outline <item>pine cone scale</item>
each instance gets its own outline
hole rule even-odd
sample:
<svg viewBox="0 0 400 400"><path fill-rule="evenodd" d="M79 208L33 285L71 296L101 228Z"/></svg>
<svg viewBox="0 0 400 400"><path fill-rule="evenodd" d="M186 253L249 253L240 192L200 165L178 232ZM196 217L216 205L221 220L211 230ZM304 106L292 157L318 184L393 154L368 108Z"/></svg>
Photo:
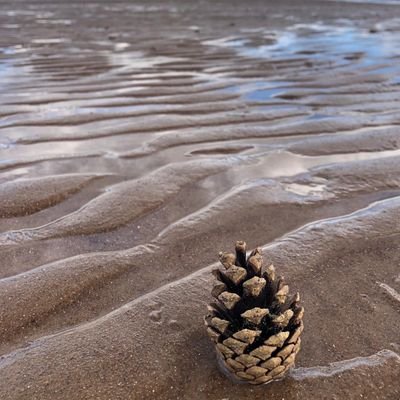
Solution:
<svg viewBox="0 0 400 400"><path fill-rule="evenodd" d="M228 347L221 343L217 343L217 348L224 358L228 359L233 357L235 355L234 351L233 351Z"/></svg>
<svg viewBox="0 0 400 400"><path fill-rule="evenodd" d="M257 366L252 366L252 367L247 369L246 373L247 373L255 377L256 378L261 377L259 376L264 376L266 371L265 370L264 368Z"/></svg>
<svg viewBox="0 0 400 400"><path fill-rule="evenodd" d="M270 337L265 341L264 340L265 345L275 346L278 347L282 347L287 338L288 338L290 334L291 333L287 331L283 331Z"/></svg>
<svg viewBox="0 0 400 400"><path fill-rule="evenodd" d="M244 380L250 381L255 379L255 377L243 371L241 371L236 373L236 376Z"/></svg>
<svg viewBox="0 0 400 400"><path fill-rule="evenodd" d="M231 358L228 358L226 361L226 363L228 368L231 367L233 372L243 371L245 368L245 366L239 362Z"/></svg>
<svg viewBox="0 0 400 400"><path fill-rule="evenodd" d="M253 381L251 381L248 383L255 384L263 384L268 382L272 380L272 377L267 375L265 375L258 378Z"/></svg>
<svg viewBox="0 0 400 400"><path fill-rule="evenodd" d="M248 345L247 343L244 343L234 338L230 337L230 338L224 340L223 343L223 344L235 353L235 354L240 355L244 352Z"/></svg>
<svg viewBox="0 0 400 400"><path fill-rule="evenodd" d="M255 356L259 358L264 361L271 357L271 354L278 348L271 346L263 345L261 346L260 346L251 352L250 354Z"/></svg>
<svg viewBox="0 0 400 400"><path fill-rule="evenodd" d="M262 367L267 370L272 370L281 364L282 360L278 357L273 357L261 364L261 368Z"/></svg>
<svg viewBox="0 0 400 400"><path fill-rule="evenodd" d="M249 368L258 364L260 360L256 357L247 354L243 354L237 357L236 357L235 361L239 362L247 368Z"/></svg>
<svg viewBox="0 0 400 400"><path fill-rule="evenodd" d="M215 343L217 352L225 369L238 380L254 384L262 384L283 377L294 364L296 356L300 349L301 341L300 337L304 327L303 322L304 308L299 306L299 293L289 296L289 286L285 283L283 278L276 276L275 268L271 265L266 268L262 268L262 258L260 249L255 249L246 258L246 242L236 242L235 253L220 253L219 258L224 270L219 269L212 271L217 280L212 291L212 296L218 300L209 307L209 314L205 319L208 334L211 340Z"/></svg>

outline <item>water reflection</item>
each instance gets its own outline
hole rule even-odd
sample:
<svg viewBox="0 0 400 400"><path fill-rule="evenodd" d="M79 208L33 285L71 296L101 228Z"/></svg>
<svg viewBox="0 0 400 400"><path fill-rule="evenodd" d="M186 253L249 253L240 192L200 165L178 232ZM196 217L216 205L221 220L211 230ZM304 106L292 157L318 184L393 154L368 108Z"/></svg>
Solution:
<svg viewBox="0 0 400 400"><path fill-rule="evenodd" d="M271 59L286 59L297 58L301 55L305 55L309 58L331 60L337 64L340 57L345 58L360 59L361 65L366 66L377 62L384 58L399 54L398 47L399 34L395 32L382 32L378 35L365 30L346 25L342 26L334 26L317 23L309 25L297 24L285 31L275 33L275 43L258 46L252 45L252 41L248 39L238 39L226 38L211 43L233 48L240 56ZM270 37L271 33L267 32L263 34Z"/></svg>
<svg viewBox="0 0 400 400"><path fill-rule="evenodd" d="M249 179L262 178L266 178L289 177L304 173L315 167L338 163L345 163L355 161L360 161L380 159L391 157L400 156L400 150L393 150L373 152L364 152L345 154L336 154L320 156L306 156L282 150L263 152L252 156L260 161L253 164L235 167L229 174L229 178L232 184L238 185Z"/></svg>
<svg viewBox="0 0 400 400"><path fill-rule="evenodd" d="M263 89L253 91L253 92L249 93L244 96L244 99L248 101L264 101L273 98L273 97L278 95L284 93L284 89L277 87L273 88Z"/></svg>
<svg viewBox="0 0 400 400"><path fill-rule="evenodd" d="M400 20L392 20L387 30L387 22L379 25L379 35L372 29L362 29L352 26L351 21L341 20L341 24L336 26L317 23L309 25L297 24L283 31L269 32L271 31L256 32L262 39L254 40L253 33L243 32L243 37L234 36L213 40L208 40L204 44L230 48L242 57L266 60L275 68L273 62L278 61L282 66L284 61L296 63L303 61L306 68L316 68L321 64L353 71L363 69L366 74L371 73L387 74L392 78L391 83L395 84L399 82L400 69L399 64L392 59L400 55L398 44L400 40ZM266 101L278 96L284 92L284 87L290 86L290 79L281 81L277 84L267 80L257 82L258 87L251 90L251 86L239 84L235 91L243 93L243 99L249 101ZM272 87L261 87L267 84L272 84Z"/></svg>

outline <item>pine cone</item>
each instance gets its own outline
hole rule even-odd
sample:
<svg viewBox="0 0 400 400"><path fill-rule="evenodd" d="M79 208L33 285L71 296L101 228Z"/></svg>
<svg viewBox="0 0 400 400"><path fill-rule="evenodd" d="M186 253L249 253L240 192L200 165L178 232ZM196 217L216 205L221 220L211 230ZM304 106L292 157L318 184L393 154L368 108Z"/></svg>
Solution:
<svg viewBox="0 0 400 400"><path fill-rule="evenodd" d="M252 384L263 384L275 379L282 378L294 364L295 358L300 349L300 336L303 330L303 319L304 308L299 306L299 293L289 297L289 287L284 282L283 278L276 276L273 265L266 268L262 267L262 258L260 249L253 250L246 260L246 243L239 240L236 244L236 255L228 253L220 253L219 257L224 269L217 269L212 272L218 280L212 290L212 295L217 301L209 305L209 313L205 318L208 335L215 344L220 363L231 376L241 381L245 381Z"/></svg>

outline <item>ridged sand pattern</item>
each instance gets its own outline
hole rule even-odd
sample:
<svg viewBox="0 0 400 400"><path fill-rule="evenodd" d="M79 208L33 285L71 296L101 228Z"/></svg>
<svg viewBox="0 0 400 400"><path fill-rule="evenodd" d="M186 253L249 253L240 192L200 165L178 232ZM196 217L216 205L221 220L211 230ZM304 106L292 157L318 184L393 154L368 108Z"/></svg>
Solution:
<svg viewBox="0 0 400 400"><path fill-rule="evenodd" d="M296 356L301 347L301 334L303 330L303 320L304 308L299 305L300 294L289 295L289 287L281 276L276 276L274 265L264 266L260 248L256 248L246 258L246 243L238 240L235 247L236 254L221 252L219 256L223 268L212 271L217 279L212 291L212 295L217 300L209 305L209 313L205 319L208 335L215 344L217 353L224 368L231 373L233 378L256 385L263 384L283 377L294 364Z"/></svg>

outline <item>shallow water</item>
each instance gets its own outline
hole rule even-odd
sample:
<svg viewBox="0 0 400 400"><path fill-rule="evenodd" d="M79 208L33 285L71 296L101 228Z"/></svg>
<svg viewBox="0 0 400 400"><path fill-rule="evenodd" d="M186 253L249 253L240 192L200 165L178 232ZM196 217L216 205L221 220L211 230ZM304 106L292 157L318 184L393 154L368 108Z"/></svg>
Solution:
<svg viewBox="0 0 400 400"><path fill-rule="evenodd" d="M399 106L400 8L389 3L355 5L351 2L283 1L267 3L194 2L176 3L78 3L2 2L0 8L0 253L3 260L0 275L0 393L2 399L69 399L155 399L286 398L399 399L399 266L400 122ZM297 367L289 379L260 388L236 387L219 373L201 321L211 282L208 265L214 263L219 250L229 250L236 239L245 239L251 247L264 245L264 254L301 293L306 310L304 340Z"/></svg>

